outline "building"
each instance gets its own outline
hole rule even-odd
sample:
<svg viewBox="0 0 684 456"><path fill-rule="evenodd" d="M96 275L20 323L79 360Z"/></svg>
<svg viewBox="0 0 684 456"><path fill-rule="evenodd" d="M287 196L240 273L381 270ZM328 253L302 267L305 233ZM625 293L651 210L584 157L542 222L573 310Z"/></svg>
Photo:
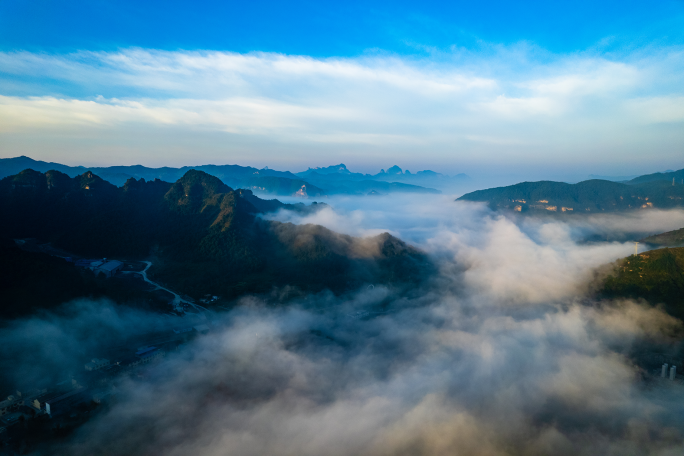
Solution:
<svg viewBox="0 0 684 456"><path fill-rule="evenodd" d="M149 346L145 347L140 347L133 358L125 361L124 360L123 364L128 367L133 367L141 365L149 364L158 359L165 356L165 352L153 346Z"/></svg>
<svg viewBox="0 0 684 456"><path fill-rule="evenodd" d="M8 396L6 400L0 401L0 417L12 413L16 412L21 405L24 405L24 400L21 395L18 391L16 396L12 395Z"/></svg>
<svg viewBox="0 0 684 456"><path fill-rule="evenodd" d="M89 264L89 268L94 271L101 266L107 261L104 260L92 260Z"/></svg>
<svg viewBox="0 0 684 456"><path fill-rule="evenodd" d="M2 417L2 422L7 425L10 426L18 422L18 421L24 414L20 411L16 411L18 412L13 412L6 415Z"/></svg>
<svg viewBox="0 0 684 456"><path fill-rule="evenodd" d="M119 271L123 268L123 263L119 261L115 260L110 260L112 261L107 261L97 266L94 266L94 270L95 274L103 273L107 277L111 277L115 275Z"/></svg>
<svg viewBox="0 0 684 456"><path fill-rule="evenodd" d="M109 365L110 361L106 359L101 359L93 358L90 363L85 364L85 370L89 371L93 371L98 370Z"/></svg>
<svg viewBox="0 0 684 456"><path fill-rule="evenodd" d="M79 259L81 260L77 260L73 263L78 267L89 268L91 268L92 264L101 260L89 259Z"/></svg>
<svg viewBox="0 0 684 456"><path fill-rule="evenodd" d="M48 398L44 402L44 412L51 416L58 415L67 412L80 403L87 402L90 397L86 394L86 389L78 388L69 392Z"/></svg>

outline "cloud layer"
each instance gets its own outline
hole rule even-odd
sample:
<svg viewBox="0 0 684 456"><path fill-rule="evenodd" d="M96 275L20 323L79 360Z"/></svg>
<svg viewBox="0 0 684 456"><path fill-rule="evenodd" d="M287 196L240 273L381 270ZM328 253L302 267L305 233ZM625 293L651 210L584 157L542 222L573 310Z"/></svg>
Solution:
<svg viewBox="0 0 684 456"><path fill-rule="evenodd" d="M347 455L675 455L684 451L683 403L684 389L680 385L643 382L645 365L634 365L632 356L643 349L674 353L681 349L668 335L682 330L682 323L647 305L630 301L591 303L586 292L593 268L628 254L633 246L620 240L588 243L586 238L609 230L615 237L656 228L662 230L684 223L684 212L577 218L570 223L545 219L500 217L478 204L449 203L435 199L369 199L351 211L344 198L336 202L337 212L319 213L317 221L353 234L372 234L385 229L401 234L430 253L441 269L429 286L404 296L380 286L339 297L322 293L279 305L277 297L244 298L241 306L216 317L215 330L174 354L141 377L120 382L116 404L84 427L60 450L60 454ZM15 346L28 332L45 335L44 344L61 353L75 352L84 328L107 327L110 334L142 331L158 324L158 317L112 311L103 303L58 317L39 317L17 324L20 330L0 330L0 346ZM283 221L297 215L282 213L275 216ZM30 364L42 366L42 352ZM377 312L357 319L358 311Z"/></svg>
<svg viewBox="0 0 684 456"><path fill-rule="evenodd" d="M537 49L521 46L491 49L487 55L458 50L424 59L375 55L353 58L315 58L262 53L158 51L144 49L52 55L17 52L0 54L1 77L7 87L0 95L1 132L7 141L6 155L31 152L57 138L57 144L41 152L44 158L57 159L56 151L73 145L73 155L58 158L83 162L87 149L115 151L121 158L106 163L130 162L134 151L149 165L185 164L198 155L210 161L251 163L291 168L329 164L329 154L365 167L386 166L392 161L413 169L439 163L449 172L485 168L500 172L515 165L531 174L552 162L579 172L635 172L647 155L652 167L671 166L681 144L684 118L681 74L684 66L684 53L678 48L652 49L619 56L584 54L554 56ZM161 150L172 150L161 163Z"/></svg>

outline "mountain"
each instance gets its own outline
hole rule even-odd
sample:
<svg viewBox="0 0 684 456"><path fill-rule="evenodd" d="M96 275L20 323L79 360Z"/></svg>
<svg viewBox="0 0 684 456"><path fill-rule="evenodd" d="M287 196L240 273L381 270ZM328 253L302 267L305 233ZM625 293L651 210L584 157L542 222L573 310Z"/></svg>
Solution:
<svg viewBox="0 0 684 456"><path fill-rule="evenodd" d="M589 180L594 180L594 179L611 181L618 182L623 182L631 180L639 176L635 175L627 176L610 176L590 174L589 176Z"/></svg>
<svg viewBox="0 0 684 456"><path fill-rule="evenodd" d="M0 179L9 176L17 174L26 169L30 169L41 172L45 172L51 170L55 170L73 177L88 170L83 167L73 167L56 163L40 161L34 160L25 156L19 156L21 157L7 158L0 159Z"/></svg>
<svg viewBox="0 0 684 456"><path fill-rule="evenodd" d="M429 170L420 171L414 174L408 170L404 171L399 166L395 165L374 175L350 172L344 163L327 167L311 168L303 172L295 173L300 177L314 184L327 190L328 194L343 193L366 194L370 192L380 193L385 192L439 193L443 191L455 191L464 184L470 182L471 178L465 174L458 174L454 176L449 176ZM381 186L381 182L404 185ZM357 183L364 180L363 185ZM371 185L367 182L377 182Z"/></svg>
<svg viewBox="0 0 684 456"><path fill-rule="evenodd" d="M423 186L427 186L446 191L454 191L471 181L470 177L462 173L452 176L446 175L429 170L418 171L417 173L412 173L408 170L402 170L399 166L395 165L387 170L373 176L373 180L386 181L390 181Z"/></svg>
<svg viewBox="0 0 684 456"><path fill-rule="evenodd" d="M0 178L16 174L25 169L32 169L40 172L59 171L73 178L87 171L95 173L101 178L116 186L123 186L129 178L151 180L157 179L168 182L176 181L191 170L202 171L219 179L233 188L249 189L260 194L280 196L319 197L335 194L346 194L363 195L374 189L369 183L356 185L353 180L375 180L373 176L349 172L344 164L323 168L310 169L306 172L296 174L286 171L277 171L266 168L260 169L235 165L207 165L177 168L150 168L139 165L129 166L95 167L87 168L80 166L75 167L39 161L23 156L14 158L0 159ZM425 189L417 185L382 185L377 189L386 192L408 192L439 193L431 188Z"/></svg>
<svg viewBox="0 0 684 456"><path fill-rule="evenodd" d="M243 180L241 186L258 192L271 193L277 195L284 195L306 197L320 197L325 196L328 192L306 181L299 179L293 179L271 176L261 176L257 177L251 177Z"/></svg>
<svg viewBox="0 0 684 456"><path fill-rule="evenodd" d="M396 166L390 167L387 172L383 170L375 175L350 172L344 164L325 167L310 168L306 171L295 174L318 186L326 189L329 194L365 194L372 193L376 195L380 193L393 193L397 192L408 193L442 193L436 187L442 185L451 178L431 171L422 171L415 175ZM456 180L462 179L459 175Z"/></svg>
<svg viewBox="0 0 684 456"><path fill-rule="evenodd" d="M642 298L654 305L663 304L667 312L680 319L684 318L684 266L684 248L666 248L644 252L636 256L633 255L618 261L611 266L611 272L603 282L600 293L603 297L612 298Z"/></svg>
<svg viewBox="0 0 684 456"><path fill-rule="evenodd" d="M645 175L640 176L632 179L625 183L632 185L648 183L653 182L663 182L668 183L672 185L674 180L674 185L684 185L684 169L676 171L670 171L662 173L656 173Z"/></svg>
<svg viewBox="0 0 684 456"><path fill-rule="evenodd" d="M149 270L150 275L184 293L197 297L210 294L231 298L249 292L265 292L288 285L307 290L327 289L340 292L368 283L386 283L402 286L419 281L431 266L424 255L388 234L364 240L338 234L319 226L300 226L264 220L256 216L262 210L286 209L303 210L300 205L284 205L276 200L262 200L247 189L234 190L219 179L201 171L190 170L174 183L130 179L121 187L116 187L89 171L73 178L61 172L24 170L20 173L0 180L0 238L35 238L78 255L93 258L152 259L154 266Z"/></svg>
<svg viewBox="0 0 684 456"><path fill-rule="evenodd" d="M408 184L396 182L386 182L369 179L358 180L346 178L346 175L331 174L321 175L316 172L311 172L305 180L317 186L326 188L328 195L342 194L365 195L373 191L379 193L412 193L435 194L441 193L439 190Z"/></svg>
<svg viewBox="0 0 684 456"><path fill-rule="evenodd" d="M658 246L666 246L675 247L684 245L684 228L676 230L656 235L650 236L640 241L641 242L650 244Z"/></svg>
<svg viewBox="0 0 684 456"><path fill-rule="evenodd" d="M309 168L305 171L296 173L295 174L300 177L307 177L309 174L314 173L321 175L336 174L340 174L348 176L357 175L363 177L364 175L360 173L353 173L347 169L346 165L342 164L325 167L321 167Z"/></svg>
<svg viewBox="0 0 684 456"><path fill-rule="evenodd" d="M268 193L288 196L297 192L305 182L297 180L297 176L289 172L274 171L267 168L261 169L236 165L205 165L193 167L172 168L168 167L156 168L150 168L140 165L127 166L97 167L69 166L34 160L28 157L23 156L14 158L0 159L0 178L16 174L25 169L31 169L41 172L52 170L59 171L71 177L79 175L88 170L95 173L101 178L117 186L122 186L129 178L151 180L158 179L164 181L172 182L178 180L188 171L193 169L205 172L220 179L230 185L258 189ZM324 195L323 191L318 189L310 193Z"/></svg>
<svg viewBox="0 0 684 456"><path fill-rule="evenodd" d="M634 184L620 183L602 180L589 180L574 184L548 181L519 183L511 186L475 191L462 196L457 200L485 202L494 209L499 209L537 213L579 213L612 212L639 209L659 208L666 209L684 206L684 185L673 186L666 181L651 181Z"/></svg>
<svg viewBox="0 0 684 456"><path fill-rule="evenodd" d="M251 190L247 189L238 189L237 191L240 197L244 199L254 206L258 212L264 213L273 212L282 209L291 210L303 213L310 213L315 212L323 208L329 206L325 203L319 202L313 202L308 206L303 203L289 204L285 204L276 199L267 200L255 196Z"/></svg>

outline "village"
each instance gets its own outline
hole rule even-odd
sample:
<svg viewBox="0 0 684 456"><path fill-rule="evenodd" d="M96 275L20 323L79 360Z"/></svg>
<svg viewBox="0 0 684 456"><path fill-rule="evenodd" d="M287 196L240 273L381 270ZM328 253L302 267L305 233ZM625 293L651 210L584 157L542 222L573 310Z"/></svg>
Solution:
<svg viewBox="0 0 684 456"><path fill-rule="evenodd" d="M49 385L22 384L18 381L17 390L12 392L2 391L0 403L0 453L4 448L21 453L21 447L27 440L34 442L56 437L69 432L87 421L96 413L109 405L116 397L118 383L125 379L144 379L154 367L164 360L168 355L181 349L194 339L216 329L218 323L213 317L214 313L190 297L179 294L149 279L146 272L153 264L149 261L124 261L109 258L91 259L78 257L47 244L39 244L33 239L14 240L23 250L43 252L63 259L81 269L87 270L107 280L116 280L127 286L141 287L158 301L166 303L166 310L159 316L167 322L155 331L138 335L83 360L81 369L64 373L60 381ZM199 300L203 304L215 304L220 297L208 294Z"/></svg>
<svg viewBox="0 0 684 456"><path fill-rule="evenodd" d="M25 251L46 253L52 256L61 258L81 269L91 271L96 276L103 277L109 279L114 279L124 287L134 288L146 292L154 300L168 306L167 310L170 315L181 316L188 314L201 314L209 310L202 305L217 305L221 297L208 293L199 299L199 303L191 297L177 293L165 286L150 279L147 274L153 264L151 261L131 260L104 258L84 258L53 246L49 243L40 243L35 239L29 238L27 239L15 239L14 241L18 247Z"/></svg>
<svg viewBox="0 0 684 456"><path fill-rule="evenodd" d="M97 411L116 399L117 384L124 379L144 379L156 365L162 362L169 354L181 349L194 339L208 333L216 328L218 323L199 319L194 322L186 321L184 326L171 327L166 330L142 335L133 339L123 346L112 347L104 353L98 354L101 358L93 358L84 363L80 371L65 373L61 382L47 386L24 385L25 389L15 391L0 402L0 450L10 447L16 451L21 451L17 446L29 437L33 441L41 441L41 437L48 438L84 423ZM36 436L35 432L45 434Z"/></svg>

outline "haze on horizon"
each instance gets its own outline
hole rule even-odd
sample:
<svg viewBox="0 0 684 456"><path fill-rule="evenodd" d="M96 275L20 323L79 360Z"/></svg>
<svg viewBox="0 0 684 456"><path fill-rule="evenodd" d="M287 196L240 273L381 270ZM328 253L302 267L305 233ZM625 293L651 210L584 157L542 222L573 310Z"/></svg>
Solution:
<svg viewBox="0 0 684 456"><path fill-rule="evenodd" d="M155 2L43 3L39 10L25 2L11 1L0 4L0 158L27 155L35 159L75 165L98 166L141 164L154 167L208 164L236 164L296 171L344 162L352 171L375 173L394 164L406 169L534 179L582 180L590 174L633 175L680 168L684 135L684 2L671 0L646 7L638 2L562 3L552 6L539 2L511 5L501 2L471 4L354 2L337 7L296 2L283 6L273 2L245 5L204 2L192 6Z"/></svg>

